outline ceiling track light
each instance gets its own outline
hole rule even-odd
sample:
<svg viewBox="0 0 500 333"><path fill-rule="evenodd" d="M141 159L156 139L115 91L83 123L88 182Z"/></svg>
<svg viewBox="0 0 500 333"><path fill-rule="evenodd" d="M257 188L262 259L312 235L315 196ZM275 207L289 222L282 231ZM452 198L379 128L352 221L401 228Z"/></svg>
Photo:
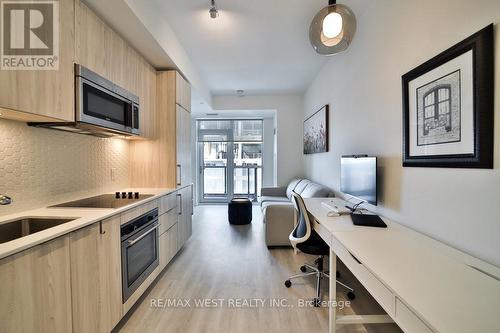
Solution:
<svg viewBox="0 0 500 333"><path fill-rule="evenodd" d="M352 41L356 30L356 19L354 14L350 8L341 4L336 4L336 0L329 0L328 5L318 12L311 23L309 31L309 38L313 47L318 54L325 55L332 55L346 50Z"/></svg>
<svg viewBox="0 0 500 333"><path fill-rule="evenodd" d="M215 0L211 0L211 7L209 11L210 18L215 19L218 17L218 10L216 6Z"/></svg>

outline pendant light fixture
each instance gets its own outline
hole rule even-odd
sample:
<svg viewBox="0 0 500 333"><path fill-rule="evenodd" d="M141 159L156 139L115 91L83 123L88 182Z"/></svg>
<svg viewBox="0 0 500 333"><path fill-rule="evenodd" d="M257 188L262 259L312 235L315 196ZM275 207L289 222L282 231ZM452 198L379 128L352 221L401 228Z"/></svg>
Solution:
<svg viewBox="0 0 500 333"><path fill-rule="evenodd" d="M350 44L354 36L356 28L356 22L355 15L349 7L341 4L336 4L336 0L330 0L329 5L320 10L315 16L310 26L309 33L310 42L317 53L323 55L332 55L346 50Z"/></svg>
<svg viewBox="0 0 500 333"><path fill-rule="evenodd" d="M216 6L215 0L211 0L210 4L211 6L209 10L209 12L210 18L215 19L218 17L218 10Z"/></svg>

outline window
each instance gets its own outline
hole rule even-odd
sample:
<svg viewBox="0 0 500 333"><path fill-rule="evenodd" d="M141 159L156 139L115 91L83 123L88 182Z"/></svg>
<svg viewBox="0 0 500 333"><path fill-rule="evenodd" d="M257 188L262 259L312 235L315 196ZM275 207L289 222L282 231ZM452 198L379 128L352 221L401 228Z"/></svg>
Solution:
<svg viewBox="0 0 500 333"><path fill-rule="evenodd" d="M447 132L451 131L451 86L448 84L437 86L424 95L424 122L423 135L428 135L430 130L444 127Z"/></svg>

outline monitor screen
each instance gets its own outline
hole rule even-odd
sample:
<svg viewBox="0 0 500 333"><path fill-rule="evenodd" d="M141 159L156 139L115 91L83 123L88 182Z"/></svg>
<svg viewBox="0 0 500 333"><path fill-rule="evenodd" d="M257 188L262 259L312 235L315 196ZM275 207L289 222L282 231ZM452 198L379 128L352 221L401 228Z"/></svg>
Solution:
<svg viewBox="0 0 500 333"><path fill-rule="evenodd" d="M377 185L376 168L377 166L376 157L363 157L343 156L341 159L341 192L348 195L375 205L377 204Z"/></svg>

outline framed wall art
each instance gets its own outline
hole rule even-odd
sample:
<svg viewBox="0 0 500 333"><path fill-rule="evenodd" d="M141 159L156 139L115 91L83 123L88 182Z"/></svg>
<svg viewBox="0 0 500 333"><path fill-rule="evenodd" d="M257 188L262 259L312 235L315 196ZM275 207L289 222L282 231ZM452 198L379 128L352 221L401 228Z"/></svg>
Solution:
<svg viewBox="0 0 500 333"><path fill-rule="evenodd" d="M431 167L493 168L493 88L493 25L490 25L402 76L403 94L403 166Z"/></svg>
<svg viewBox="0 0 500 333"><path fill-rule="evenodd" d="M303 151L304 154L310 154L317 153L328 152L328 139L329 135L328 126L328 119L329 107L330 106L326 105L309 117L304 121Z"/></svg>

